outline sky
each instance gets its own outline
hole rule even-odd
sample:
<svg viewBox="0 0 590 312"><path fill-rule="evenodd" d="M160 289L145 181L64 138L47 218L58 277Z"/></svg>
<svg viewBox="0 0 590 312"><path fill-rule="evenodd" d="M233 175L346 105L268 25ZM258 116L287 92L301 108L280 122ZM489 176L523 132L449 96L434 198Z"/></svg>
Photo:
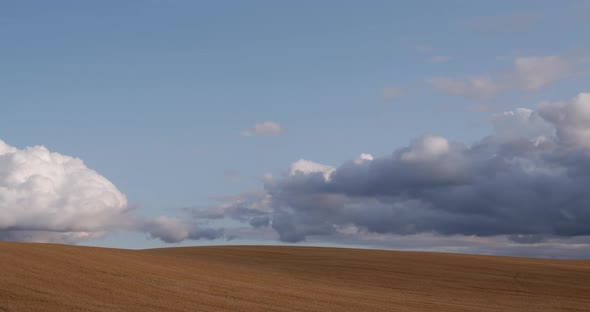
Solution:
<svg viewBox="0 0 590 312"><path fill-rule="evenodd" d="M0 240L51 242L123 248L234 244L287 244L440 251L544 257L590 258L590 197L583 188L590 181L590 95L589 60L590 6L586 1L154 1L9 1L0 1Z"/></svg>

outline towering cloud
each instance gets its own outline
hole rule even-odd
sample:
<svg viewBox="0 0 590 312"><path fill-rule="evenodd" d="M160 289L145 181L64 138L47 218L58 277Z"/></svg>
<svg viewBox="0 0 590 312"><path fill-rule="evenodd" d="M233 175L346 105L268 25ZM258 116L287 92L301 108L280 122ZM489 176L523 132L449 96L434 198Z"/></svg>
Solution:
<svg viewBox="0 0 590 312"><path fill-rule="evenodd" d="M80 159L50 152L45 147L37 146L20 149L9 146L0 140L0 238L19 240L72 242L99 237L114 227L119 226L118 219L127 212L127 198L110 181L84 165Z"/></svg>
<svg viewBox="0 0 590 312"><path fill-rule="evenodd" d="M266 210L257 210L256 218L269 217L269 223L283 241L294 242L305 240L307 236L330 235L351 229L364 233L401 234L433 233L440 235L471 235L484 237L503 235L518 243L534 243L550 237L567 237L590 235L590 146L590 93L582 93L570 101L562 103L544 103L536 110L518 109L497 115L494 120L495 133L469 146L451 141L441 136L425 136L412 141L409 145L383 157L374 157L367 154L336 167L319 164L306 160L299 160L292 165L284 176L267 180L264 193L260 195L260 200L237 201L224 207L225 211L232 212L230 216L242 220L252 220L251 207L265 201Z"/></svg>

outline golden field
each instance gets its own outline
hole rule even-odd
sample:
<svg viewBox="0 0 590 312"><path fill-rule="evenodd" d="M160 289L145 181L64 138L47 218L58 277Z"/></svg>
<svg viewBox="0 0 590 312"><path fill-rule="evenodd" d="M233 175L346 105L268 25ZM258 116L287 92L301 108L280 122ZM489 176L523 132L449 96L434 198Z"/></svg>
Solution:
<svg viewBox="0 0 590 312"><path fill-rule="evenodd" d="M453 254L330 248L255 246L193 247L143 250L127 250L59 245L0 242L0 311L261 311L590 311L590 260L553 260Z"/></svg>

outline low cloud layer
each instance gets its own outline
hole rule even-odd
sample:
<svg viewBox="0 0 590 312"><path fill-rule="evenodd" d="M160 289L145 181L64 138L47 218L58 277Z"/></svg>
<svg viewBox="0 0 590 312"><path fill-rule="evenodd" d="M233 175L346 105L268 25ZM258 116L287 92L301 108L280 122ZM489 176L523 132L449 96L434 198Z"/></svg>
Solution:
<svg viewBox="0 0 590 312"><path fill-rule="evenodd" d="M427 80L433 88L441 92L452 95L461 96L472 99L484 100L492 98L499 93L513 90L528 91L538 90L548 86L557 81L568 77L572 75L575 61L557 56L544 56L542 57L519 57L513 60L512 68L505 71L493 74L487 74L473 75L459 78L449 77L434 77Z"/></svg>
<svg viewBox="0 0 590 312"><path fill-rule="evenodd" d="M494 119L495 133L469 146L438 136L425 136L412 141L409 145L383 157L376 157L364 154L337 167L320 164L307 160L300 160L294 163L283 176L266 179L265 192L242 199L238 197L214 208L217 217L226 216L259 226L271 226L284 242L300 242L312 237L333 236L352 231L357 234L414 235L423 233L444 236L505 237L518 244L531 244L558 238L582 237L590 234L590 192L586 189L590 182L590 93L582 93L569 101L560 103L543 103L535 110L521 108L497 115Z"/></svg>
<svg viewBox="0 0 590 312"><path fill-rule="evenodd" d="M146 232L151 238L158 238L166 242L176 242L186 239L215 238L223 234L221 230L201 228L196 225L172 218L164 217L150 219L134 216L128 206L126 196L121 192L107 179L85 165L80 159L52 152L42 146L37 146L20 149L10 146L0 140L0 240L67 243L76 243L101 237L113 230L124 230Z"/></svg>

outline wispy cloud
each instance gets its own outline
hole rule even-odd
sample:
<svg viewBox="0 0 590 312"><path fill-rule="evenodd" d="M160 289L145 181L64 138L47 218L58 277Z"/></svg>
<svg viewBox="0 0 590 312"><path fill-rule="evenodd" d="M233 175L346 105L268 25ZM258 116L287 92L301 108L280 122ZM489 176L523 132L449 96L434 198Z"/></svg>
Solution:
<svg viewBox="0 0 590 312"><path fill-rule="evenodd" d="M447 62L451 60L451 57L443 55L436 55L429 58L428 59L429 62L431 63L435 63L435 64L439 63L443 63Z"/></svg>
<svg viewBox="0 0 590 312"><path fill-rule="evenodd" d="M523 32L527 31L542 20L542 16L539 14L531 12L515 12L509 14L489 16L478 16L467 19L462 22L465 26L480 33L487 34L502 34Z"/></svg>
<svg viewBox="0 0 590 312"><path fill-rule="evenodd" d="M433 47L429 45L423 44L417 44L419 45L415 45L414 48L417 52L422 53L428 53L432 51L433 51Z"/></svg>
<svg viewBox="0 0 590 312"><path fill-rule="evenodd" d="M267 121L255 124L251 129L245 130L239 134L244 137L255 136L276 136L281 135L284 131L283 127L279 124L275 122L271 121Z"/></svg>
<svg viewBox="0 0 590 312"><path fill-rule="evenodd" d="M494 96L498 91L498 87L495 81L490 76L471 76L459 79L447 77L436 77L430 78L426 81L438 91L452 95L461 96L473 99L488 99Z"/></svg>
<svg viewBox="0 0 590 312"><path fill-rule="evenodd" d="M395 87L387 87L382 89L381 98L385 100L392 100L401 97L404 93L404 92L401 88Z"/></svg>
<svg viewBox="0 0 590 312"><path fill-rule="evenodd" d="M458 78L450 77L435 77L427 79L427 82L438 91L453 95L482 100L489 99L501 92L516 90L527 91L532 91L541 89L546 87L557 81L570 77L573 73L573 65L576 61L557 56L543 56L541 57L519 57L514 59L510 69L496 73L489 73Z"/></svg>

